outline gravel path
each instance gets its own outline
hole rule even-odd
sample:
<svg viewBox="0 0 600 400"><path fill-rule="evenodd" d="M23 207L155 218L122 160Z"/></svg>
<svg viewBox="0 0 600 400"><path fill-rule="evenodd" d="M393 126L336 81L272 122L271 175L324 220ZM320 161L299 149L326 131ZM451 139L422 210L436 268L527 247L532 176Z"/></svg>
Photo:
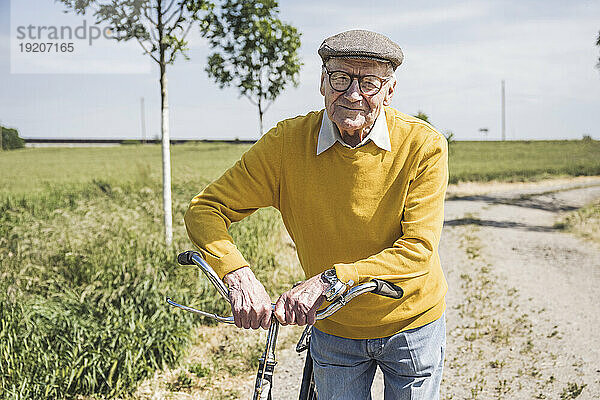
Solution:
<svg viewBox="0 0 600 400"><path fill-rule="evenodd" d="M600 178L592 177L523 184L465 184L449 186L445 223L439 250L450 287L447 314L448 342L442 399L573 399L600 399L600 317L595 304L600 296L600 247L553 228L561 213L573 210L600 198ZM274 399L296 399L304 359L291 348L280 349L277 354L279 363L275 369ZM379 373L373 387L373 399L382 399L382 381ZM248 398L254 378L248 375L240 398Z"/></svg>

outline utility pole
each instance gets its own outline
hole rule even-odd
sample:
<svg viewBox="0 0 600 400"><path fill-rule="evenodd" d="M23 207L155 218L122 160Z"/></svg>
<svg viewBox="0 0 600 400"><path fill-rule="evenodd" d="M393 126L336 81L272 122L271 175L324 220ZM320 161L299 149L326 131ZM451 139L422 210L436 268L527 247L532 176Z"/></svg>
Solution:
<svg viewBox="0 0 600 400"><path fill-rule="evenodd" d="M506 81L502 80L501 85L502 109L502 141L505 141L506 137L505 133L506 123L505 118L506 120L505 101L505 82Z"/></svg>
<svg viewBox="0 0 600 400"><path fill-rule="evenodd" d="M146 144L146 135L145 118L145 114L144 97L141 97L141 122L142 140L142 144Z"/></svg>
<svg viewBox="0 0 600 400"><path fill-rule="evenodd" d="M3 151L3 127L0 123L0 151Z"/></svg>

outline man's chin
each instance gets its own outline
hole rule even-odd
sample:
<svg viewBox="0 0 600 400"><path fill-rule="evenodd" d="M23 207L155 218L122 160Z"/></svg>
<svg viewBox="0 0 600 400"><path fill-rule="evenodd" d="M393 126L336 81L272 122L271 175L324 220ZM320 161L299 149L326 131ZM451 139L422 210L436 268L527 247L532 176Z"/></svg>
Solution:
<svg viewBox="0 0 600 400"><path fill-rule="evenodd" d="M335 121L338 128L339 129L345 131L354 131L359 130L365 127L366 126L366 122L364 118L350 119L345 118L347 119L343 119L340 121Z"/></svg>

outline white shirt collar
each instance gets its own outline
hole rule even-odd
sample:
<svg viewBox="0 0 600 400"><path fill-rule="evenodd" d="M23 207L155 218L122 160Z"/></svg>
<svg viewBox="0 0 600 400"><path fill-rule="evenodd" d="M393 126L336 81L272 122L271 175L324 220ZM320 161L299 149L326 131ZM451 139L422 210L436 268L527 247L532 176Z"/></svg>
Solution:
<svg viewBox="0 0 600 400"><path fill-rule="evenodd" d="M324 110L322 122L318 137L316 154L318 155L330 148L337 142L340 142L344 146L352 148L353 147L343 141L338 129L329 118L326 110ZM380 148L387 151L391 151L391 146L385 113L385 108L383 108L374 125L371 131L355 148L362 146L369 140L370 140Z"/></svg>

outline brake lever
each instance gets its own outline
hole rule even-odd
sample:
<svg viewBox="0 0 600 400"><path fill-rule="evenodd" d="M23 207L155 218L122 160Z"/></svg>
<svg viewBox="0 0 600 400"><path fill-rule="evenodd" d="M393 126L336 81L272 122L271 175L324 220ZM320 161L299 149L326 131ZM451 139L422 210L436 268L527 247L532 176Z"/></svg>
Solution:
<svg viewBox="0 0 600 400"><path fill-rule="evenodd" d="M230 304L229 295L229 290L216 273L197 251L186 251L179 254L177 258L179 265L196 265L204 274L215 287L222 297ZM172 306L210 318L217 320L219 322L230 324L234 324L234 316L225 317L212 313L207 312L188 306L180 304L167 297L166 302Z"/></svg>
<svg viewBox="0 0 600 400"><path fill-rule="evenodd" d="M179 304L172 300L171 298L167 297L166 302L171 305L178 308L201 315L205 317L211 318L223 323L234 324L234 317L232 316L228 317L224 317L216 314L215 313L211 313L196 309L195 308Z"/></svg>

